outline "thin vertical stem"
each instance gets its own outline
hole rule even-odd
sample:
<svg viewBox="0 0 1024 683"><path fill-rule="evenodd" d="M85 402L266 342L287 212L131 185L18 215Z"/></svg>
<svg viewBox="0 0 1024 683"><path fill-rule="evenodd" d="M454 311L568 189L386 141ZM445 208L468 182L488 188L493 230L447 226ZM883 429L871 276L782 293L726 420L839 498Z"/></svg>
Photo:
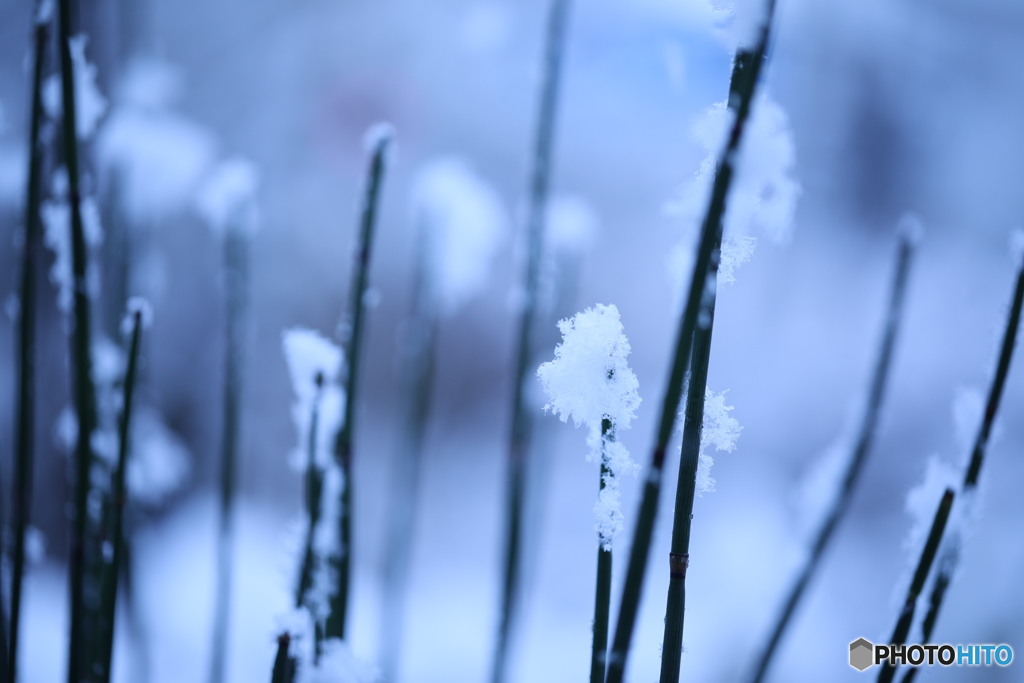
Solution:
<svg viewBox="0 0 1024 683"><path fill-rule="evenodd" d="M12 527L14 535L14 548L12 562L9 652L6 670L11 683L17 682L17 668L20 628L20 617L25 559L25 539L31 513L34 459L33 436L35 420L36 304L36 272L38 261L40 229L40 212L43 156L40 135L43 113L41 92L46 49L50 27L49 20L42 21L39 12L41 2L37 1L35 11L33 65L29 143L29 161L25 210L25 235L23 244L16 370L17 375L16 422L16 454L12 495Z"/></svg>
<svg viewBox="0 0 1024 683"><path fill-rule="evenodd" d="M694 336L715 244L720 243L727 198L734 172L734 166L742 137L752 106L757 83L767 50L775 1L767 0L765 18L757 46L749 52L741 52L736 59L740 69L733 75L737 83L729 100L736 102L733 124L717 165L708 206L699 236L695 263L684 311L681 317L650 464L637 517L624 587L608 664L607 683L621 683L623 677L635 626L660 494L666 449L672 432L694 341Z"/></svg>
<svg viewBox="0 0 1024 683"><path fill-rule="evenodd" d="M229 225L225 233L224 249L226 304L226 320L224 356L225 374L223 401L223 427L221 457L217 569L210 683L222 683L226 678L227 654L229 635L235 518L235 498L237 479L243 358L243 331L247 305L248 269L247 241L248 237L240 226Z"/></svg>
<svg viewBox="0 0 1024 683"><path fill-rule="evenodd" d="M272 672L272 683L293 683L296 675L296 659L290 655L290 648L291 638L289 633L285 632L278 636L278 645Z"/></svg>
<svg viewBox="0 0 1024 683"><path fill-rule="evenodd" d="M491 683L503 683L507 673L507 661L514 620L518 607L522 566L522 534L526 477L526 462L530 446L532 427L530 413L526 405L526 387L533 365L533 340L539 304L539 286L545 226L563 61L570 5L570 0L551 0L548 12L537 125L530 170L527 221L527 254L524 287L524 297L519 325L513 381L513 395L508 467L506 523L502 586L497 639L491 674Z"/></svg>
<svg viewBox="0 0 1024 683"><path fill-rule="evenodd" d="M74 331L72 337L72 357L73 381L78 427L75 464L75 487L69 568L70 598L70 636L68 666L68 683L77 683L85 671L85 621L86 615L85 592L87 580L86 544L91 467L93 458L91 440L97 423L94 382L92 377L91 340L91 309L86 278L88 257L81 206L81 194L74 70L70 44L72 25L71 0L59 0L58 36L61 76L62 114L62 133L71 219L72 270L74 298Z"/></svg>
<svg viewBox="0 0 1024 683"><path fill-rule="evenodd" d="M428 226L422 225L420 229L413 285L414 298L408 328L400 342L401 364L407 400L404 426L399 441L399 448L392 471L392 502L384 571L385 586L381 638L383 679L389 681L395 681L400 660L406 601L408 590L420 477L433 386L437 339L437 324L436 297L431 269Z"/></svg>
<svg viewBox="0 0 1024 683"><path fill-rule="evenodd" d="M605 678L608 647L613 556L611 547L606 548L604 542L599 540L596 579L590 683L603 683ZM605 491L608 477L612 476L604 445L607 440L615 438L612 421L606 418L602 420L602 459L600 473L599 491Z"/></svg>
<svg viewBox="0 0 1024 683"><path fill-rule="evenodd" d="M905 644L913 619L917 600L923 588L939 547L949 516L954 497L954 490L947 487L940 501L900 614L892 635L888 642L893 645ZM895 675L895 669L887 660L879 672L878 683L890 683Z"/></svg>
<svg viewBox="0 0 1024 683"><path fill-rule="evenodd" d="M912 236L904 232L900 240L878 356L874 367L864 410L850 458L841 485L815 536L810 551L785 600L767 643L761 654L752 681L759 683L766 676L772 660L801 599L821 563L824 553L848 507L868 454L872 447L887 387L895 346L903 316L903 309L914 248Z"/></svg>
<svg viewBox="0 0 1024 683"><path fill-rule="evenodd" d="M360 226L353 283L350 291L349 318L345 348L348 374L346 380L346 396L344 420L336 438L335 455L343 474L339 521L340 557L335 559L338 583L330 601L330 611L326 625L326 637L341 639L345 638L353 544L352 533L353 494L352 463L355 418L361 350L364 333L364 311L368 288L370 259L376 225L380 193L392 138L390 132L377 137L371 155L367 181L361 209Z"/></svg>
<svg viewBox="0 0 1024 683"><path fill-rule="evenodd" d="M104 682L110 680L116 620L117 592L121 567L124 559L125 534L124 529L124 513L128 496L126 483L127 461L129 456L133 397L135 389L142 323L142 310L136 309L132 314L132 325L127 368L123 390L123 405L119 428L119 452L114 476L112 496L113 517L110 531L113 538L113 551L106 584L105 603L102 607L108 631L103 634L101 661Z"/></svg>
<svg viewBox="0 0 1024 683"><path fill-rule="evenodd" d="M313 570L315 562L315 551L314 544L316 530L320 520L323 474L317 463L317 437L319 417L319 403L324 380L323 373L317 373L315 380L316 390L311 411L307 451L307 466L305 476L305 487L304 496L306 504L308 523L295 598L295 608L301 607L305 603L307 594L313 583Z"/></svg>

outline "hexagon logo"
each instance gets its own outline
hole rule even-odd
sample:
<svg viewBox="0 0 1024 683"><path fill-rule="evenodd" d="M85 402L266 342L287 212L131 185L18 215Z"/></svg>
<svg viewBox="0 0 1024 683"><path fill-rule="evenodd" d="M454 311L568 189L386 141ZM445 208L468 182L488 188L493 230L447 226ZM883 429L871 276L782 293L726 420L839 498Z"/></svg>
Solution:
<svg viewBox="0 0 1024 683"><path fill-rule="evenodd" d="M873 651L874 647L872 643L864 638L860 638L850 643L849 658L849 662L850 666L859 671L864 671L873 665Z"/></svg>

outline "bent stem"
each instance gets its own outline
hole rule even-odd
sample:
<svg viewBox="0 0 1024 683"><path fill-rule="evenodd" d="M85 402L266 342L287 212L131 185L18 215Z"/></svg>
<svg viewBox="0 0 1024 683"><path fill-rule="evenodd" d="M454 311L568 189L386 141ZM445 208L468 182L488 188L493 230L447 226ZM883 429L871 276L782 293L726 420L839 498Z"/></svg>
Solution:
<svg viewBox="0 0 1024 683"><path fill-rule="evenodd" d="M130 431L133 397L135 389L142 323L142 310L135 310L132 314L132 326L127 367L123 390L123 408L119 428L119 453L113 481L112 502L113 514L110 531L113 538L113 551L108 574L104 583L104 603L101 608L104 623L108 631L101 636L101 661L103 681L111 680L111 668L120 570L125 557L124 511L127 501L126 476L130 445Z"/></svg>
<svg viewBox="0 0 1024 683"><path fill-rule="evenodd" d="M618 683L622 681L635 626L660 494L666 449L673 430L686 372L690 359L698 316L715 245L721 242L722 222L734 172L734 165L745 126L750 114L757 83L767 50L775 1L768 0L765 20L756 49L739 53L733 77L736 83L729 98L736 102L733 124L717 165L708 208L702 226L697 246L697 252L684 312L681 317L650 464L637 517L620 607L608 664L607 683Z"/></svg>
<svg viewBox="0 0 1024 683"><path fill-rule="evenodd" d="M349 317L345 348L348 373L346 380L346 395L344 420L335 440L335 456L343 474L339 519L340 556L331 559L337 571L337 585L330 599L330 610L325 629L326 637L344 639L345 635L353 544L351 531L352 525L353 499L352 459L355 410L356 408L361 349L364 332L363 320L368 287L368 274L377 216L380 192L383 180L388 150L392 142L391 134L379 136L372 151L362 208L353 283L350 292Z"/></svg>
<svg viewBox="0 0 1024 683"><path fill-rule="evenodd" d="M907 594L902 610L892 635L888 642L892 645L904 645L911 626L918 597L922 591L930 569L933 563L947 523L954 498L954 491L950 488L946 488L939 504ZM887 660L879 673L878 683L890 683L895 675L895 668Z"/></svg>
<svg viewBox="0 0 1024 683"><path fill-rule="evenodd" d="M12 497L13 502L12 523L14 546L12 564L8 657L3 669L12 683L17 682L17 663L19 644L22 591L25 562L25 539L31 513L34 459L33 434L35 421L36 289L36 270L38 262L43 151L39 140L43 115L42 92L43 69L50 25L38 18L41 0L37 0L35 8L36 19L34 37L31 116L29 138L29 161L25 210L25 228L22 261L16 371L17 375L15 458Z"/></svg>
<svg viewBox="0 0 1024 683"><path fill-rule="evenodd" d="M752 681L758 683L764 679L779 645L808 586L817 572L826 549L848 507L868 454L872 447L887 387L895 345L903 317L903 310L910 268L915 246L911 234L903 233L900 240L878 356L874 368L863 414L852 451L841 485L815 536L809 553L788 594L759 660Z"/></svg>
<svg viewBox="0 0 1024 683"><path fill-rule="evenodd" d="M569 0L551 0L547 21L540 100L529 185L527 224L527 258L524 287L525 296L519 326L513 384L512 416L509 448L506 523L502 586L497 639L491 674L491 683L503 683L507 672L507 661L514 619L518 609L522 563L521 553L527 459L530 446L532 426L526 403L527 384L533 367L533 338L538 314L540 273L559 94L570 4Z"/></svg>

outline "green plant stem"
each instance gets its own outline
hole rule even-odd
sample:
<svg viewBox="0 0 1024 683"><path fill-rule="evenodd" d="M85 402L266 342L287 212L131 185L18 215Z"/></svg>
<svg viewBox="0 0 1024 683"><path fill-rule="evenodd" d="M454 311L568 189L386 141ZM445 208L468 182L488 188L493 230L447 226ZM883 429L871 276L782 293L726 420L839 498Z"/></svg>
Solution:
<svg viewBox="0 0 1024 683"><path fill-rule="evenodd" d="M272 683L293 683L296 675L296 660L289 654L291 638L287 632L278 636L278 645L272 672Z"/></svg>
<svg viewBox="0 0 1024 683"><path fill-rule="evenodd" d="M350 293L348 336L345 346L347 367L345 412L343 422L336 439L335 456L343 474L339 519L340 557L336 558L337 586L330 600L330 611L326 625L326 637L344 639L345 635L353 545L352 533L353 495L352 459L354 438L354 428L361 350L364 333L364 312L369 280L368 274L381 190L388 151L392 141L390 135L381 135L372 149L365 192L361 210L360 227L353 281Z"/></svg>
<svg viewBox="0 0 1024 683"><path fill-rule="evenodd" d="M717 258L713 258L708 277L708 294L701 322L695 330L684 414L684 427L675 504L669 566L669 581L662 652L661 683L676 683L679 679L681 663L684 624L686 571L689 563L689 549L696 485L696 476L700 452L715 305L714 289L717 285ZM717 244L715 253L721 248Z"/></svg>
<svg viewBox="0 0 1024 683"><path fill-rule="evenodd" d="M247 305L248 270L247 235L241 225L229 225L224 236L224 251L226 303L226 317L224 357L225 371L223 402L223 426L221 459L216 583L210 683L222 683L226 678L227 653L231 605L231 588L234 559L235 497L237 486L237 479L242 386L243 350L243 331Z"/></svg>
<svg viewBox="0 0 1024 683"><path fill-rule="evenodd" d="M71 0L59 0L58 14L62 104L62 133L71 219L72 272L74 297L74 331L72 337L72 352L73 383L78 426L75 464L75 487L69 568L70 598L70 633L68 667L68 683L78 683L86 673L86 610L85 598L87 579L86 544L91 467L93 459L91 441L97 422L95 389L92 376L91 341L91 309L86 278L88 257L81 207L80 173L73 63L70 50L72 19Z"/></svg>
<svg viewBox="0 0 1024 683"><path fill-rule="evenodd" d="M618 683L622 681L635 626L660 494L666 449L672 433L693 344L694 336L715 244L720 242L727 197L734 173L734 165L767 49L775 0L768 0L765 22L756 48L737 56L738 68L734 74L736 85L730 98L735 101L735 117L726 143L717 165L708 206L698 240L696 257L684 311L681 317L650 464L641 498L614 637L608 663L607 683Z"/></svg>
<svg viewBox="0 0 1024 683"><path fill-rule="evenodd" d="M414 298L408 326L401 341L401 365L406 397L405 424L399 438L399 447L392 472L392 500L384 572L384 599L381 637L383 680L396 681L399 662L410 571L421 469L433 387L437 340L437 324L436 296L430 265L429 226L420 226L416 263L413 281Z"/></svg>
<svg viewBox="0 0 1024 683"><path fill-rule="evenodd" d="M987 398L981 424L973 446L971 456L962 485L963 495L974 494L987 449L995 419L998 413L1018 336L1024 298L1024 263L1020 263L1018 269L1012 300L1003 334L999 357ZM962 539L953 539L943 553L929 599L929 607L922 625L924 641L929 642L946 594L960 560ZM915 676L916 668L909 668L903 680L909 683ZM960 505L972 503L969 498L965 500L962 495Z"/></svg>
<svg viewBox="0 0 1024 683"><path fill-rule="evenodd" d="M611 546L605 547L604 541L599 539L597 565L590 682L595 683L603 683L605 678L608 644L613 558ZM612 476L604 446L607 441L614 438L614 426L610 419L604 418L602 422L602 459L600 473L599 492L603 492L606 487L607 479Z"/></svg>
<svg viewBox="0 0 1024 683"><path fill-rule="evenodd" d="M113 517L110 531L113 539L113 549L102 607L108 631L103 634L101 660L103 680L109 682L110 678L115 631L118 587L120 571L124 557L125 538L124 523L124 513L127 501L126 475L130 446L132 407L136 380L142 323L142 312L137 310L132 313L132 326L127 367L123 390L123 409L119 426L119 453L113 481L112 502Z"/></svg>
<svg viewBox="0 0 1024 683"><path fill-rule="evenodd" d="M313 572L315 561L315 533L321 517L321 501L323 482L323 474L317 463L317 437L319 417L319 402L324 379L322 374L318 373L315 379L316 391L311 412L307 451L307 466L305 476L305 488L304 495L307 511L308 523L295 598L295 608L301 607L306 601L307 594L313 583Z"/></svg>
<svg viewBox="0 0 1024 683"><path fill-rule="evenodd" d="M753 679L754 683L760 683L767 674L773 657L808 586L818 570L825 551L834 535L840 521L845 514L873 443L886 392L896 342L902 320L908 278L914 252L914 243L909 234L903 234L899 242L895 267L878 355L873 370L865 406L841 485L818 529L807 557L784 602L767 643L759 658Z"/></svg>
<svg viewBox="0 0 1024 683"><path fill-rule="evenodd" d="M36 20L34 32L31 118L29 136L29 160L25 218L25 234L23 247L18 328L16 421L16 453L12 497L13 502L12 523L14 545L12 562L9 651L6 670L10 683L17 681L17 668L20 628L20 613L25 560L25 538L31 512L34 460L33 436L35 419L36 303L36 275L40 239L40 214L43 156L40 135L43 113L41 92L46 49L50 27L49 23L38 21L39 1L35 7Z"/></svg>
<svg viewBox="0 0 1024 683"><path fill-rule="evenodd" d="M892 635L888 643L894 645L905 644L913 619L917 600L923 588L941 541L954 499L954 491L950 488L946 488L939 504L907 594L903 607ZM879 672L878 683L890 683L895 675L895 668L886 661Z"/></svg>
<svg viewBox="0 0 1024 683"><path fill-rule="evenodd" d="M558 105L570 4L569 0L551 0L547 19L539 109L530 171L527 222L527 254L524 287L524 298L519 324L513 380L512 416L510 433L506 503L506 523L502 585L497 638L490 679L492 683L503 683L507 673L507 662L514 621L518 608L522 567L522 541L527 461L532 433L532 421L526 402L527 385L533 368L533 338L538 316L540 275Z"/></svg>

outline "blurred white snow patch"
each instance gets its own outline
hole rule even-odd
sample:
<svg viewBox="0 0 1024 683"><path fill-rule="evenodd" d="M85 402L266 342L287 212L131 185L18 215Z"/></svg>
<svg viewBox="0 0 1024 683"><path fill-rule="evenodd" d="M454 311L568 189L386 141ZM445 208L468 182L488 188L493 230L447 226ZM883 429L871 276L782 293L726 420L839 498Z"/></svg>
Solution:
<svg viewBox="0 0 1024 683"><path fill-rule="evenodd" d="M493 260L507 232L507 215L501 200L496 191L459 158L447 157L432 162L421 169L414 179L412 194L413 216L420 229L424 231L424 247L427 251L428 268L442 311L452 312L477 293L490 276Z"/></svg>
<svg viewBox="0 0 1024 683"><path fill-rule="evenodd" d="M46 552L46 538L43 532L37 527L31 525L25 528L25 552L28 563L33 566L40 565L45 558Z"/></svg>
<svg viewBox="0 0 1024 683"><path fill-rule="evenodd" d="M304 641L313 636L313 626L309 612L303 607L293 608L281 614L275 616L274 621L274 627L272 635L279 635L283 633L287 633L294 640Z"/></svg>
<svg viewBox="0 0 1024 683"><path fill-rule="evenodd" d="M1018 228L1011 231L1010 240L1010 253L1015 267L1020 268L1024 267L1024 228Z"/></svg>
<svg viewBox="0 0 1024 683"><path fill-rule="evenodd" d="M37 6L37 11L35 17L36 24L46 24L53 18L56 4L55 0L41 0Z"/></svg>
<svg viewBox="0 0 1024 683"><path fill-rule="evenodd" d="M115 98L119 106L128 106L146 110L164 110L178 101L183 91L184 80L181 71L168 62L150 58L135 58L128 65L114 91Z"/></svg>
<svg viewBox="0 0 1024 683"><path fill-rule="evenodd" d="M510 43L513 26L513 13L508 3L494 0L473 3L464 13L461 20L459 32L462 45L467 51L477 54L484 54L498 52Z"/></svg>
<svg viewBox="0 0 1024 683"><path fill-rule="evenodd" d="M554 360L543 363L536 372L548 399L544 409L553 411L565 423L571 418L577 427L582 424L588 427L588 461L607 465L608 473L603 480L605 485L594 508L596 529L604 547L610 550L612 538L623 527L618 482L619 476L636 472L638 468L617 438L618 429L628 429L641 401L638 390L639 382L626 361L631 349L623 329L618 309L613 305L598 304L558 323L563 339L556 347ZM612 431L604 434L602 427L605 419L611 421Z"/></svg>
<svg viewBox="0 0 1024 683"><path fill-rule="evenodd" d="M323 644L323 649L318 664L314 666L306 664L300 666L297 679L298 683L378 683L381 679L377 668L358 659L353 655L346 642L336 639L328 639Z"/></svg>
<svg viewBox="0 0 1024 683"><path fill-rule="evenodd" d="M185 205L212 164L215 145L212 135L204 128L173 112L152 108L129 101L115 108L98 136L97 151L101 163L107 172L115 174L120 202L134 224L144 224L154 216L160 216Z"/></svg>
<svg viewBox="0 0 1024 683"><path fill-rule="evenodd" d="M257 226L256 194L258 187L258 174L254 165L247 160L240 158L232 158L220 163L207 177L196 198L196 208L216 234L222 235L228 231L237 231L243 234L252 234Z"/></svg>
<svg viewBox="0 0 1024 683"><path fill-rule="evenodd" d="M76 130L80 139L84 140L90 137L95 130L107 107L107 101L100 91L97 82L97 68L86 59L85 52L89 38L83 34L69 38L69 43L73 67L76 116ZM42 100L45 111L52 120L60 119L63 109L63 99L60 73L47 77L42 86Z"/></svg>
<svg viewBox="0 0 1024 683"><path fill-rule="evenodd" d="M158 412L146 406L141 406L136 412L132 421L133 448L128 463L127 475L130 498L148 507L157 506L169 496L180 489L190 473L191 453L180 437L167 426Z"/></svg>
<svg viewBox="0 0 1024 683"><path fill-rule="evenodd" d="M727 391L715 392L710 389L706 389L696 480L696 489L698 494L713 492L715 488L715 480L710 476L714 460L708 451L712 447L716 450L730 453L735 451L742 428L738 420L730 414L735 408L725 403ZM686 403L685 398L681 403L680 411L684 413ZM677 423L681 428L685 421L681 416Z"/></svg>
<svg viewBox="0 0 1024 683"><path fill-rule="evenodd" d="M315 380L318 375L322 375L324 384L338 380L343 360L340 347L315 330L297 327L285 331L282 335L282 344L294 390L299 397L310 399L315 392Z"/></svg>
<svg viewBox="0 0 1024 683"><path fill-rule="evenodd" d="M126 312L121 322L120 329L121 335L129 338L134 328L135 315L139 316L140 329L146 329L151 326L153 318L153 310L147 299L136 296L130 297L126 305Z"/></svg>
<svg viewBox="0 0 1024 683"><path fill-rule="evenodd" d="M55 258L49 274L50 281L58 287L58 306L65 313L70 312L74 293L72 257L71 208L67 201L68 181L66 169L62 167L54 172L52 180L52 199L44 201L40 209L40 214L44 230L43 239L45 244L54 253ZM81 199L79 208L86 247L95 247L102 243L103 234L98 205L93 197L87 196ZM76 284L80 287L86 287L86 282Z"/></svg>
<svg viewBox="0 0 1024 683"><path fill-rule="evenodd" d="M925 230L923 222L917 214L912 212L907 212L901 216L898 222L897 229L899 235L913 245L919 244L923 238Z"/></svg>
<svg viewBox="0 0 1024 683"><path fill-rule="evenodd" d="M974 442L982 421L985 400L982 391L976 387L960 387L956 390L952 406L954 428L960 453L968 457L973 448Z"/></svg>
<svg viewBox="0 0 1024 683"><path fill-rule="evenodd" d="M947 487L958 491L961 474L959 469L937 455L929 456L922 481L909 491L904 507L911 518L911 527L903 545L915 559L923 546L944 491Z"/></svg>
<svg viewBox="0 0 1024 683"><path fill-rule="evenodd" d="M718 29L718 33L726 46L731 51L742 49L752 49L756 46L767 18L767 0L711 0L710 4Z"/></svg>
<svg viewBox="0 0 1024 683"><path fill-rule="evenodd" d="M545 238L550 250L555 253L580 253L592 245L596 236L600 221L597 212L587 200L581 197L568 195L562 195L552 198L548 203L547 208Z"/></svg>

